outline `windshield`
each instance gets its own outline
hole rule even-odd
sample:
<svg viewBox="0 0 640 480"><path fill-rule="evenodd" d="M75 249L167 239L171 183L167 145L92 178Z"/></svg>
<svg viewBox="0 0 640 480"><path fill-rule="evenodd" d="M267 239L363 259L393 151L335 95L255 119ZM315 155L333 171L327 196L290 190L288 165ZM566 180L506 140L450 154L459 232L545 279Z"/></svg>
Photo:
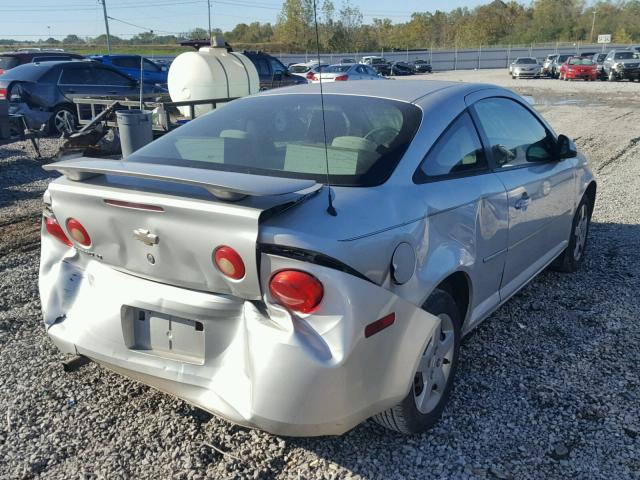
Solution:
<svg viewBox="0 0 640 480"><path fill-rule="evenodd" d="M570 59L570 55L559 55L557 58L557 62L560 63L564 63L569 57Z"/></svg>
<svg viewBox="0 0 640 480"><path fill-rule="evenodd" d="M128 157L130 161L229 171L270 176L310 179L326 183L327 160L324 145L323 115L319 94L289 94L257 96L233 101L184 125L144 147ZM371 186L381 184L390 176L414 137L422 117L420 109L408 103L363 96L325 94L324 98L328 163L331 184L348 186Z"/></svg>
<svg viewBox="0 0 640 480"><path fill-rule="evenodd" d="M311 70L311 67L306 65L291 65L293 66L289 67L289 71L292 73L305 73Z"/></svg>
<svg viewBox="0 0 640 480"><path fill-rule="evenodd" d="M381 64L386 62L387 61L382 58L373 58L375 59L371 59L371 63L374 64Z"/></svg>
<svg viewBox="0 0 640 480"><path fill-rule="evenodd" d="M573 58L569 60L569 64L572 65L583 65L588 66L593 65L593 61L591 59L581 58Z"/></svg>
<svg viewBox="0 0 640 480"><path fill-rule="evenodd" d="M323 69L323 72L328 73L338 73L347 72L351 67L351 65L335 65L328 67L325 69Z"/></svg>
<svg viewBox="0 0 640 480"><path fill-rule="evenodd" d="M3 70L8 70L12 68L13 68L19 64L19 62L18 58L10 56L0 56L0 69Z"/></svg>
<svg viewBox="0 0 640 480"><path fill-rule="evenodd" d="M635 52L627 51L629 52L620 52L615 54L614 59L633 59L638 58L637 54L633 53Z"/></svg>
<svg viewBox="0 0 640 480"><path fill-rule="evenodd" d="M516 60L516 63L523 64L536 64L537 62L537 60L532 58L520 58Z"/></svg>

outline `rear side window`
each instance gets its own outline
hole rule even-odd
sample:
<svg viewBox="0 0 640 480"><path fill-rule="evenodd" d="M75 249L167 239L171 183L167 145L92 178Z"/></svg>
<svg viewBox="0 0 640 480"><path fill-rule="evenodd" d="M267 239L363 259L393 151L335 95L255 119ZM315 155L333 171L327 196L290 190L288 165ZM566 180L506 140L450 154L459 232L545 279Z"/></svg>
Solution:
<svg viewBox="0 0 640 480"><path fill-rule="evenodd" d="M112 70L105 68L94 68L94 79L93 83L97 85L120 86L127 86L133 81L130 79Z"/></svg>
<svg viewBox="0 0 640 480"><path fill-rule="evenodd" d="M59 82L62 85L89 85L93 83L92 73L92 69L88 66L82 67L64 68Z"/></svg>
<svg viewBox="0 0 640 480"><path fill-rule="evenodd" d="M112 59L112 64L119 67L124 68L140 69L140 59L133 57L125 57L123 58L116 58Z"/></svg>
<svg viewBox="0 0 640 480"><path fill-rule="evenodd" d="M283 177L311 179L326 183L327 162L331 184L354 186L371 186L383 183L393 171L414 137L422 117L421 110L414 105L390 100L351 95L325 95L326 145L320 96L316 94L261 95L233 101L211 113L202 116L149 144L130 157L131 161L155 163Z"/></svg>
<svg viewBox="0 0 640 480"><path fill-rule="evenodd" d="M430 178L451 175L461 174L481 170L487 166L483 148L469 114L465 112L452 123L429 152L420 166L413 179L417 182L423 182Z"/></svg>
<svg viewBox="0 0 640 480"><path fill-rule="evenodd" d="M15 67L15 66L19 65L19 59L15 57L9 56L0 56L0 69L3 70L8 70Z"/></svg>
<svg viewBox="0 0 640 480"><path fill-rule="evenodd" d="M489 98L476 102L474 106L481 126L487 138L494 158L499 168L506 168L551 160L554 155L555 140L540 121L526 108L513 100L505 98Z"/></svg>

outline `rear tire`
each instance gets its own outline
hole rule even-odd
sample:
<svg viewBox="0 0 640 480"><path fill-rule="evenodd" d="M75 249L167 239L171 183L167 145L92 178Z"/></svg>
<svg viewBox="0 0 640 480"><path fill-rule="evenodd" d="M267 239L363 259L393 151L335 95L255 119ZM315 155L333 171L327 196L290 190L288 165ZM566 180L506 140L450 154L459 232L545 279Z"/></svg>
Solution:
<svg viewBox="0 0 640 480"><path fill-rule="evenodd" d="M424 304L423 309L441 319L441 326L427 346L422 356L409 393L400 403L373 417L374 421L387 428L405 434L415 434L427 431L438 422L450 396L458 363L461 332L461 315L458 307L450 293L444 290L436 289Z"/></svg>
<svg viewBox="0 0 640 480"><path fill-rule="evenodd" d="M591 206L588 198L585 194L577 207L572 224L568 246L554 261L551 265L551 268L557 271L568 273L572 273L578 270L583 260L587 246L588 234L591 216Z"/></svg>
<svg viewBox="0 0 640 480"><path fill-rule="evenodd" d="M73 133L78 124L78 121L75 113L71 107L63 105L55 108L49 121L49 132L52 134L56 134Z"/></svg>

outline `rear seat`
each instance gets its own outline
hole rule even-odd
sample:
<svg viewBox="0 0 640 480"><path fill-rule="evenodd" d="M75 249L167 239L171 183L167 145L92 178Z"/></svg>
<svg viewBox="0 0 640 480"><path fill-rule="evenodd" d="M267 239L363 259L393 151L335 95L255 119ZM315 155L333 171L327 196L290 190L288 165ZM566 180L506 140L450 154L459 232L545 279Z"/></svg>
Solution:
<svg viewBox="0 0 640 480"><path fill-rule="evenodd" d="M359 175L365 173L380 156L376 151L376 144L364 138L349 136L344 136L333 139L331 146L326 147L330 173L336 175ZM284 165L284 171L318 174L326 173L327 169L324 146L320 145L298 144L289 144L286 149Z"/></svg>

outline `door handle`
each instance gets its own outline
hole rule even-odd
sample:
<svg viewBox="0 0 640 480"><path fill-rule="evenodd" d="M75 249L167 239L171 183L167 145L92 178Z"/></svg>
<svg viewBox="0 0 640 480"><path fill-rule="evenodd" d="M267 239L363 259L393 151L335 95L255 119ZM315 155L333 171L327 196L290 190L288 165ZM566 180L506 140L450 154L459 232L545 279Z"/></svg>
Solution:
<svg viewBox="0 0 640 480"><path fill-rule="evenodd" d="M521 198L516 201L514 206L516 210L517 209L526 210L530 203L530 198L526 192L524 192L521 197Z"/></svg>

